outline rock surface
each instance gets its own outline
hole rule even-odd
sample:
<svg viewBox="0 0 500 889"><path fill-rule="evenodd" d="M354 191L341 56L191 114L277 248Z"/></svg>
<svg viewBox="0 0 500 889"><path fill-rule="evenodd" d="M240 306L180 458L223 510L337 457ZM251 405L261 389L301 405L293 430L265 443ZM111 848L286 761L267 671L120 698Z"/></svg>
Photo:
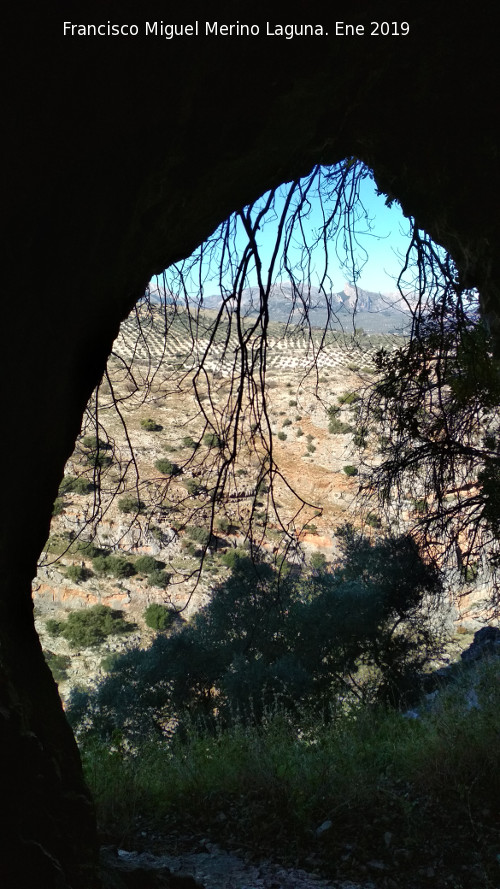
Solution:
<svg viewBox="0 0 500 889"><path fill-rule="evenodd" d="M329 881L299 868L286 868L268 861L254 863L237 854L224 851L215 844L206 842L204 851L175 856L170 854L154 855L148 852L141 852L120 850L115 847L104 847L101 851L101 865L105 874L104 889L121 889L122 886L165 889L250 889L375 889L373 882L355 883L349 880Z"/></svg>

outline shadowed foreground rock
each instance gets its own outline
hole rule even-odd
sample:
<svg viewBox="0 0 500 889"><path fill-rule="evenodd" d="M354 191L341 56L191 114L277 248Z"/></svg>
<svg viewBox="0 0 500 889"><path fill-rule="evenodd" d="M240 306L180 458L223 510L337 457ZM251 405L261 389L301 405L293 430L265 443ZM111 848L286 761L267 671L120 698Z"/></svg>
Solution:
<svg viewBox="0 0 500 889"><path fill-rule="evenodd" d="M161 859L152 855L122 852L113 847L102 847L100 854L100 875L103 889L205 889L202 884L189 874L172 873L169 866Z"/></svg>

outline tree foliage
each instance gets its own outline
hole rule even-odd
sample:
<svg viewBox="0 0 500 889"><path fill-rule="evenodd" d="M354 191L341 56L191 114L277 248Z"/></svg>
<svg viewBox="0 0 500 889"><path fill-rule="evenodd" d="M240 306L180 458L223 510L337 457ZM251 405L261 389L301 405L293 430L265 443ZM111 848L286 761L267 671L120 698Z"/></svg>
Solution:
<svg viewBox="0 0 500 889"><path fill-rule="evenodd" d="M48 620L45 625L50 634L63 636L68 642L71 648L78 649L100 645L110 635L122 634L128 632L133 628L131 624L122 618L121 613L103 605L96 605L84 610L71 612L66 620L62 621Z"/></svg>
<svg viewBox="0 0 500 889"><path fill-rule="evenodd" d="M216 589L210 602L174 635L158 637L149 649L129 651L115 662L112 675L93 693L72 698L70 717L81 729L87 721L104 737L117 728L133 736L161 733L166 720L189 713L210 722L228 723L236 718L260 722L266 708L279 703L293 714L298 706L311 708L327 719L350 702L365 700L400 701L415 684L417 675L437 645L431 619L423 606L427 598L435 597L441 587L436 570L422 560L411 538L385 538L373 543L348 526L342 531L343 566L333 573L321 569L308 577L280 576L269 564L241 556L235 560L230 578Z"/></svg>
<svg viewBox="0 0 500 889"><path fill-rule="evenodd" d="M491 338L484 320L479 315L477 294L463 288L452 261L427 240L414 233L419 242L418 285L423 298L413 311L413 330L405 345L393 351L381 350L375 359L380 375L365 401L361 413L361 423L379 437L382 459L376 467L368 470L364 493L375 494L382 507L396 520L404 504L413 505L414 535L441 562L462 570L471 561L489 562L490 567L498 563L500 535L500 421L500 367L493 355Z"/></svg>
<svg viewBox="0 0 500 889"><path fill-rule="evenodd" d="M146 624L150 628L162 631L167 629L171 626L174 619L174 612L169 608L167 606L155 603L152 603L145 608L144 617Z"/></svg>

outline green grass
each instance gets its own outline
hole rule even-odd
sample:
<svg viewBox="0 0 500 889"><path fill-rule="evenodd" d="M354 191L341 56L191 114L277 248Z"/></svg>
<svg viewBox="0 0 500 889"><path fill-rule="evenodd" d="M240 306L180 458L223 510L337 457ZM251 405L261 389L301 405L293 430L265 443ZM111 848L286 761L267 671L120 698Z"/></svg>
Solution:
<svg viewBox="0 0 500 889"><path fill-rule="evenodd" d="M168 824L210 835L223 842L230 839L256 852L295 862L319 851L322 870L332 876L360 879L371 859L381 860L396 886L420 888L429 885L428 868L433 868L433 886L472 889L498 886L500 845L497 829L500 789L500 671L498 663L491 662L469 672L440 693L432 708L422 710L421 719L408 719L395 711L360 710L325 726L304 714L294 723L277 711L259 728L240 725L210 733L190 728L183 740L142 746L139 750L124 752L117 736L115 746L90 744L83 750L84 771L94 794L101 827L122 836L133 831L138 813L153 826ZM480 709L467 707L467 692L473 683ZM314 831L327 819L333 825L319 841Z"/></svg>

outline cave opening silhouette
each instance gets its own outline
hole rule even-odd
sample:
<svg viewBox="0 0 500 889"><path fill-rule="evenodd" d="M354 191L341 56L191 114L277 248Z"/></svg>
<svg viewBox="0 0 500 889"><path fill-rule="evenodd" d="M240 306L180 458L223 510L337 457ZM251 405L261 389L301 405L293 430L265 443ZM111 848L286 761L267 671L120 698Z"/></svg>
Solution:
<svg viewBox="0 0 500 889"><path fill-rule="evenodd" d="M63 37L59 15L41 8L23 24L21 43L12 38L5 54L11 86L5 112L4 279L2 406L3 521L1 539L0 656L0 765L4 790L1 832L4 849L0 872L15 887L37 885L86 889L97 886L95 821L74 741L34 629L30 588L38 557L48 535L52 506L90 395L100 379L120 325L155 274L193 251L234 209L244 206L272 187L308 173L316 163L332 165L354 155L372 169L379 187L453 256L465 284L479 289L483 311L498 339L500 320L498 143L494 126L495 36L493 13L480 12L469 2L456 3L452 14L434 8L431 23L424 6L416 14L405 1L388 10L412 25L406 40L338 40L319 45L317 37L270 43L264 37L216 44L204 37L192 45L141 38L116 41ZM238 17L266 18L264 4L243 5ZM379 5L362 1L357 11L359 21L371 22ZM122 20L137 20L133 2L119 4ZM220 3L220 21L235 18L230 3Z"/></svg>

